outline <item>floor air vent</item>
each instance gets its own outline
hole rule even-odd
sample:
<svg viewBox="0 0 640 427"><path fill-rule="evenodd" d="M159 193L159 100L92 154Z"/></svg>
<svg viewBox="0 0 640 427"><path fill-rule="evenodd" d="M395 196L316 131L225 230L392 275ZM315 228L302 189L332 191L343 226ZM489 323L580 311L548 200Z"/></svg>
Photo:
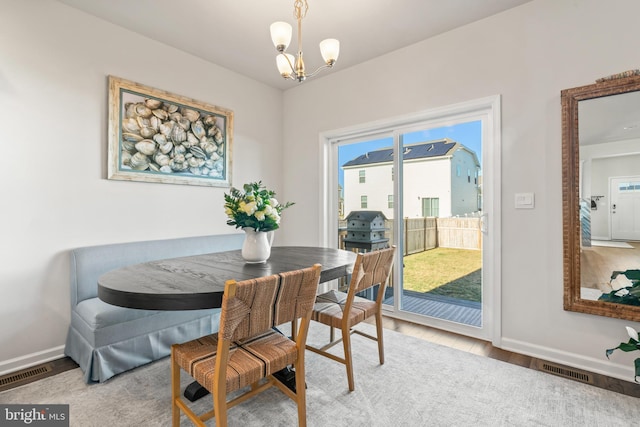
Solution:
<svg viewBox="0 0 640 427"><path fill-rule="evenodd" d="M4 388L6 386L10 386L23 381L31 380L32 378L40 376L48 373L52 371L50 364L42 365L16 372L0 377L0 388Z"/></svg>
<svg viewBox="0 0 640 427"><path fill-rule="evenodd" d="M560 365L555 364L545 361L538 361L537 366L539 370L543 371L559 376L582 382L588 384L593 384L594 382L592 377L589 373L578 370Z"/></svg>

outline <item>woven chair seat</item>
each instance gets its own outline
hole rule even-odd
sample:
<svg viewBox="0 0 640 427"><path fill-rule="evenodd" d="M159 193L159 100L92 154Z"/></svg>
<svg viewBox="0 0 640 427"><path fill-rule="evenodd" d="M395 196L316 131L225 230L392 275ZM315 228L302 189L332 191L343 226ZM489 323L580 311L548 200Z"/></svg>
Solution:
<svg viewBox="0 0 640 427"><path fill-rule="evenodd" d="M347 317L344 312L348 293L332 290L316 297L316 303L312 315L312 320L317 321L323 324L337 328L342 328L343 318L348 317L348 324L353 326L374 315L377 309L376 301L372 301L361 297L354 297L354 302Z"/></svg>
<svg viewBox="0 0 640 427"><path fill-rule="evenodd" d="M242 281L230 280L226 282L222 301L219 332L172 346L171 365L172 426L179 427L182 412L195 425L205 427L204 422L214 417L216 426L224 427L228 425L228 409L272 387L278 388L297 405L299 427L306 427L305 348L311 316L321 272L321 264L316 264L311 267ZM212 394L213 410L199 415L180 397L180 378L182 370L186 372ZM295 385L281 383L275 374L290 366L295 373ZM295 326L299 320L300 328L292 328L293 340L276 330L276 326L290 322ZM235 396L227 396L236 390Z"/></svg>
<svg viewBox="0 0 640 427"><path fill-rule="evenodd" d="M314 307L311 314L312 320L330 326L330 332L329 342L321 347L306 345L307 349L341 363L346 366L349 390L354 391L355 387L353 371L350 334L355 333L377 341L380 364L384 364L384 352L382 322L382 303L392 270L396 247L392 247L365 253L358 253L349 285L348 293L333 290L316 297ZM365 320L375 316L376 323L376 336L370 335L353 327ZM377 299L373 301L355 295L379 284ZM344 357L326 351L341 341L343 345ZM341 339L335 339L334 328L340 329Z"/></svg>
<svg viewBox="0 0 640 427"><path fill-rule="evenodd" d="M276 331L269 331L261 335L244 340L240 343L236 342L231 345L226 377L226 389L227 393L246 387L296 362L296 343ZM209 390L213 390L218 341L218 334L216 333L175 346L175 358L178 365L193 377L196 381Z"/></svg>

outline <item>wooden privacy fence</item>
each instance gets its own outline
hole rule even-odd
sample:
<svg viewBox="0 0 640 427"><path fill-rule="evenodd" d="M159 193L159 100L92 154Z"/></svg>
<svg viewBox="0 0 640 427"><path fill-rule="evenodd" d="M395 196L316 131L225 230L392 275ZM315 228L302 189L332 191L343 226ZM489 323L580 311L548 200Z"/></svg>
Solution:
<svg viewBox="0 0 640 427"><path fill-rule="evenodd" d="M425 218L404 218L404 255L408 255L421 252L438 247L476 250L480 250L482 246L482 238L480 218L476 217L461 218L457 217L447 218L423 217ZM388 219L385 223L385 237L389 239L389 245L395 244L393 236L393 221ZM340 247L344 248L343 240L346 234L346 225L341 222L339 236Z"/></svg>

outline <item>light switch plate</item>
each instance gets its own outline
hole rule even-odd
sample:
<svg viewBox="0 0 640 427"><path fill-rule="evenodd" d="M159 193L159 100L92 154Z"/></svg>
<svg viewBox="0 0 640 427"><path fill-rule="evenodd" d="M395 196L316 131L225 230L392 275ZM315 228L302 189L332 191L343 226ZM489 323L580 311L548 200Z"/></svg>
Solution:
<svg viewBox="0 0 640 427"><path fill-rule="evenodd" d="M515 209L533 209L535 205L535 198L534 193L515 193Z"/></svg>

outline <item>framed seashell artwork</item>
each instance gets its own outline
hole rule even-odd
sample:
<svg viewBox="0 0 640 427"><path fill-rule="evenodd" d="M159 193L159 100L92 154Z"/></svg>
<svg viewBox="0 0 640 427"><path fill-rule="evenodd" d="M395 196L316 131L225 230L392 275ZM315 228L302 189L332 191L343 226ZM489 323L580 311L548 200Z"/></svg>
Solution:
<svg viewBox="0 0 640 427"><path fill-rule="evenodd" d="M208 186L231 187L231 159L233 124L233 111L224 108L178 95L113 76L109 76L109 127L108 150L108 179Z"/></svg>

